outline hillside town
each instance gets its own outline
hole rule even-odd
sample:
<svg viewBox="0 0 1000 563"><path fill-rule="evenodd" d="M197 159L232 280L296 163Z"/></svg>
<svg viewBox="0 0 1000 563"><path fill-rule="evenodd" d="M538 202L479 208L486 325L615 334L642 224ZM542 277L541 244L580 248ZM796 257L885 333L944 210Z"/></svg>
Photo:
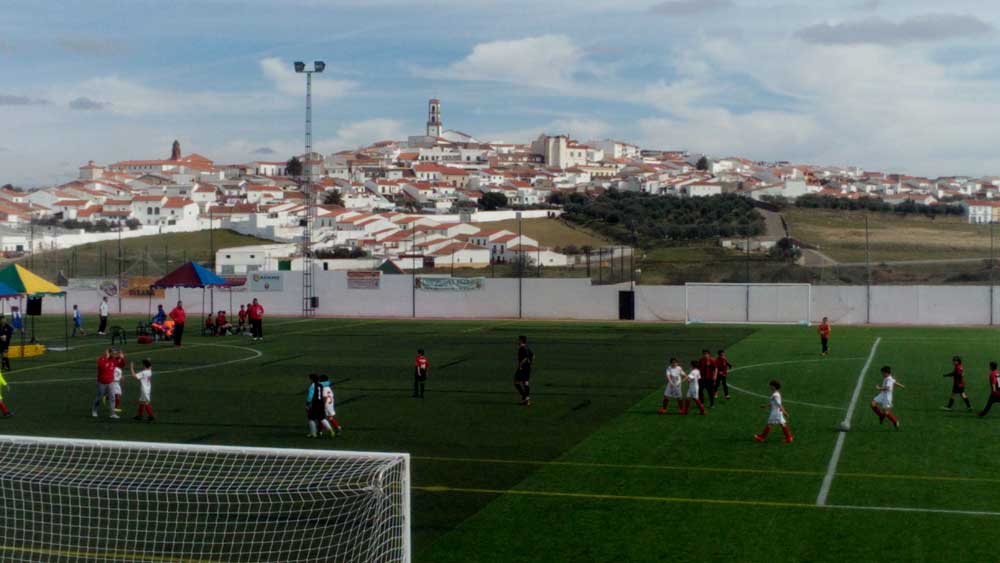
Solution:
<svg viewBox="0 0 1000 563"><path fill-rule="evenodd" d="M7 255L71 246L113 237L221 228L276 241L258 260L218 260L219 273L236 274L259 268L275 268L269 261L283 260L295 268L305 225L310 224L310 251L320 254L344 249L351 255L404 263L418 259L422 267L460 267L482 268L526 255L530 264L564 266L571 258L531 238L508 230L483 228L482 223L524 217L554 217L560 213L558 203L573 193L598 195L610 189L669 197L703 197L732 192L758 201L776 197L792 200L810 194L849 199L878 198L889 204L962 205L970 223L1000 221L1000 178L947 177L934 179L868 171L857 168L754 162L738 157L717 158L680 151L649 150L615 139L579 141L565 135L542 135L526 144L487 142L457 130L444 129L440 100L430 99L425 133L402 140L382 140L363 148L325 155L313 152L288 160L222 164L199 154L185 154L176 140L168 158L82 164L77 179L54 187L25 191L6 186L0 190L0 247Z"/></svg>

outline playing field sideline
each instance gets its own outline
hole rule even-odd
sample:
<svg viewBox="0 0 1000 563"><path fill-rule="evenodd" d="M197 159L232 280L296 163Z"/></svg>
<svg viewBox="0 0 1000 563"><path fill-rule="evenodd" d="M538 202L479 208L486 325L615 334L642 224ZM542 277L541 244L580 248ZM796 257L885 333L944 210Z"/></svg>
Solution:
<svg viewBox="0 0 1000 563"><path fill-rule="evenodd" d="M978 409L988 397L987 364L997 352L991 330L835 328L831 356L820 358L814 329L801 327L732 327L579 323L315 320L275 319L268 324L266 341L192 336L185 348L125 346L131 358L151 357L156 375L153 396L159 420L153 424L91 420L95 358L105 341L88 338L75 341L73 350L15 362L6 398L17 416L0 422L0 433L199 443L405 451L413 454L415 560L425 561L651 561L670 560L837 561L992 560L992 528L1000 524L1000 450L995 441L1000 410L982 420L962 409L944 413L951 385L943 376L954 353L964 356L971 398ZM734 393L705 416L658 415L665 361L671 356L691 360L703 349L723 347L736 367L730 377ZM305 438L304 397L310 371L326 372L335 380L338 416L346 428L337 440L311 441ZM767 380L779 378L796 443L784 444L773 435L764 445L750 439L766 422ZM881 366L888 363L906 389L895 392L901 432L881 424L868 408ZM532 407L520 407L511 380L517 334L527 334L536 355ZM412 356L418 347L426 348L432 370L425 400L410 398ZM138 393L134 385L124 391L129 419ZM851 409L851 432L835 430ZM61 334L61 326L44 324L39 332Z"/></svg>

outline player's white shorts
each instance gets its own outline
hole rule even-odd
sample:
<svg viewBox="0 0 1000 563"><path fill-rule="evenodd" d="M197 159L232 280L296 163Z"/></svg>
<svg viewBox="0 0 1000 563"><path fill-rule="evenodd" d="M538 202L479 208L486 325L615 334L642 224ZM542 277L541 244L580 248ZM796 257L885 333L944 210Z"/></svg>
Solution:
<svg viewBox="0 0 1000 563"><path fill-rule="evenodd" d="M664 397L673 398L681 398L682 394L680 386L666 385L664 392Z"/></svg>
<svg viewBox="0 0 1000 563"><path fill-rule="evenodd" d="M121 395L122 393L121 383L119 382L113 382L111 385L112 389L112 393L115 395Z"/></svg>
<svg viewBox="0 0 1000 563"><path fill-rule="evenodd" d="M325 415L326 417L330 417L335 416L335 407L332 405L325 405Z"/></svg>
<svg viewBox="0 0 1000 563"><path fill-rule="evenodd" d="M783 413L779 412L774 412L770 413L768 420L768 424L773 424L782 425L786 424L786 419Z"/></svg>
<svg viewBox="0 0 1000 563"><path fill-rule="evenodd" d="M151 393L147 391L143 390L140 394L138 401L144 403L151 403L151 396L150 398Z"/></svg>
<svg viewBox="0 0 1000 563"><path fill-rule="evenodd" d="M699 385L690 385L687 394L687 398L692 398L697 399L699 396Z"/></svg>
<svg viewBox="0 0 1000 563"><path fill-rule="evenodd" d="M884 394L880 393L873 399L875 403L883 409L892 409L892 403L891 399L885 396Z"/></svg>

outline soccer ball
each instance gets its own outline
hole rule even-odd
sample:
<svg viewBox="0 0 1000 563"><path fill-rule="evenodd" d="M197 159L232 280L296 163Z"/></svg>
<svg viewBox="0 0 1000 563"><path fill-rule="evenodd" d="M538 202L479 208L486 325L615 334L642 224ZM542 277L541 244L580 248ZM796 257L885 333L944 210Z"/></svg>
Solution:
<svg viewBox="0 0 1000 563"><path fill-rule="evenodd" d="M841 431L845 432L850 431L851 427L850 428L850 423L846 421L841 421L838 426L838 430Z"/></svg>

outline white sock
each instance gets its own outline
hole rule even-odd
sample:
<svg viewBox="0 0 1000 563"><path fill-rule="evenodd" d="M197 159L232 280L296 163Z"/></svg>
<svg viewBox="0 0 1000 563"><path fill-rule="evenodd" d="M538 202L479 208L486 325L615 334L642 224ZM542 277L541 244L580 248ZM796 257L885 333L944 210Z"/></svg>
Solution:
<svg viewBox="0 0 1000 563"><path fill-rule="evenodd" d="M322 429L326 432L332 432L333 430L328 420L324 419L320 422L320 424Z"/></svg>
<svg viewBox="0 0 1000 563"><path fill-rule="evenodd" d="M308 423L309 430L309 434L312 435L316 435L317 433L317 426L315 421L310 420Z"/></svg>

